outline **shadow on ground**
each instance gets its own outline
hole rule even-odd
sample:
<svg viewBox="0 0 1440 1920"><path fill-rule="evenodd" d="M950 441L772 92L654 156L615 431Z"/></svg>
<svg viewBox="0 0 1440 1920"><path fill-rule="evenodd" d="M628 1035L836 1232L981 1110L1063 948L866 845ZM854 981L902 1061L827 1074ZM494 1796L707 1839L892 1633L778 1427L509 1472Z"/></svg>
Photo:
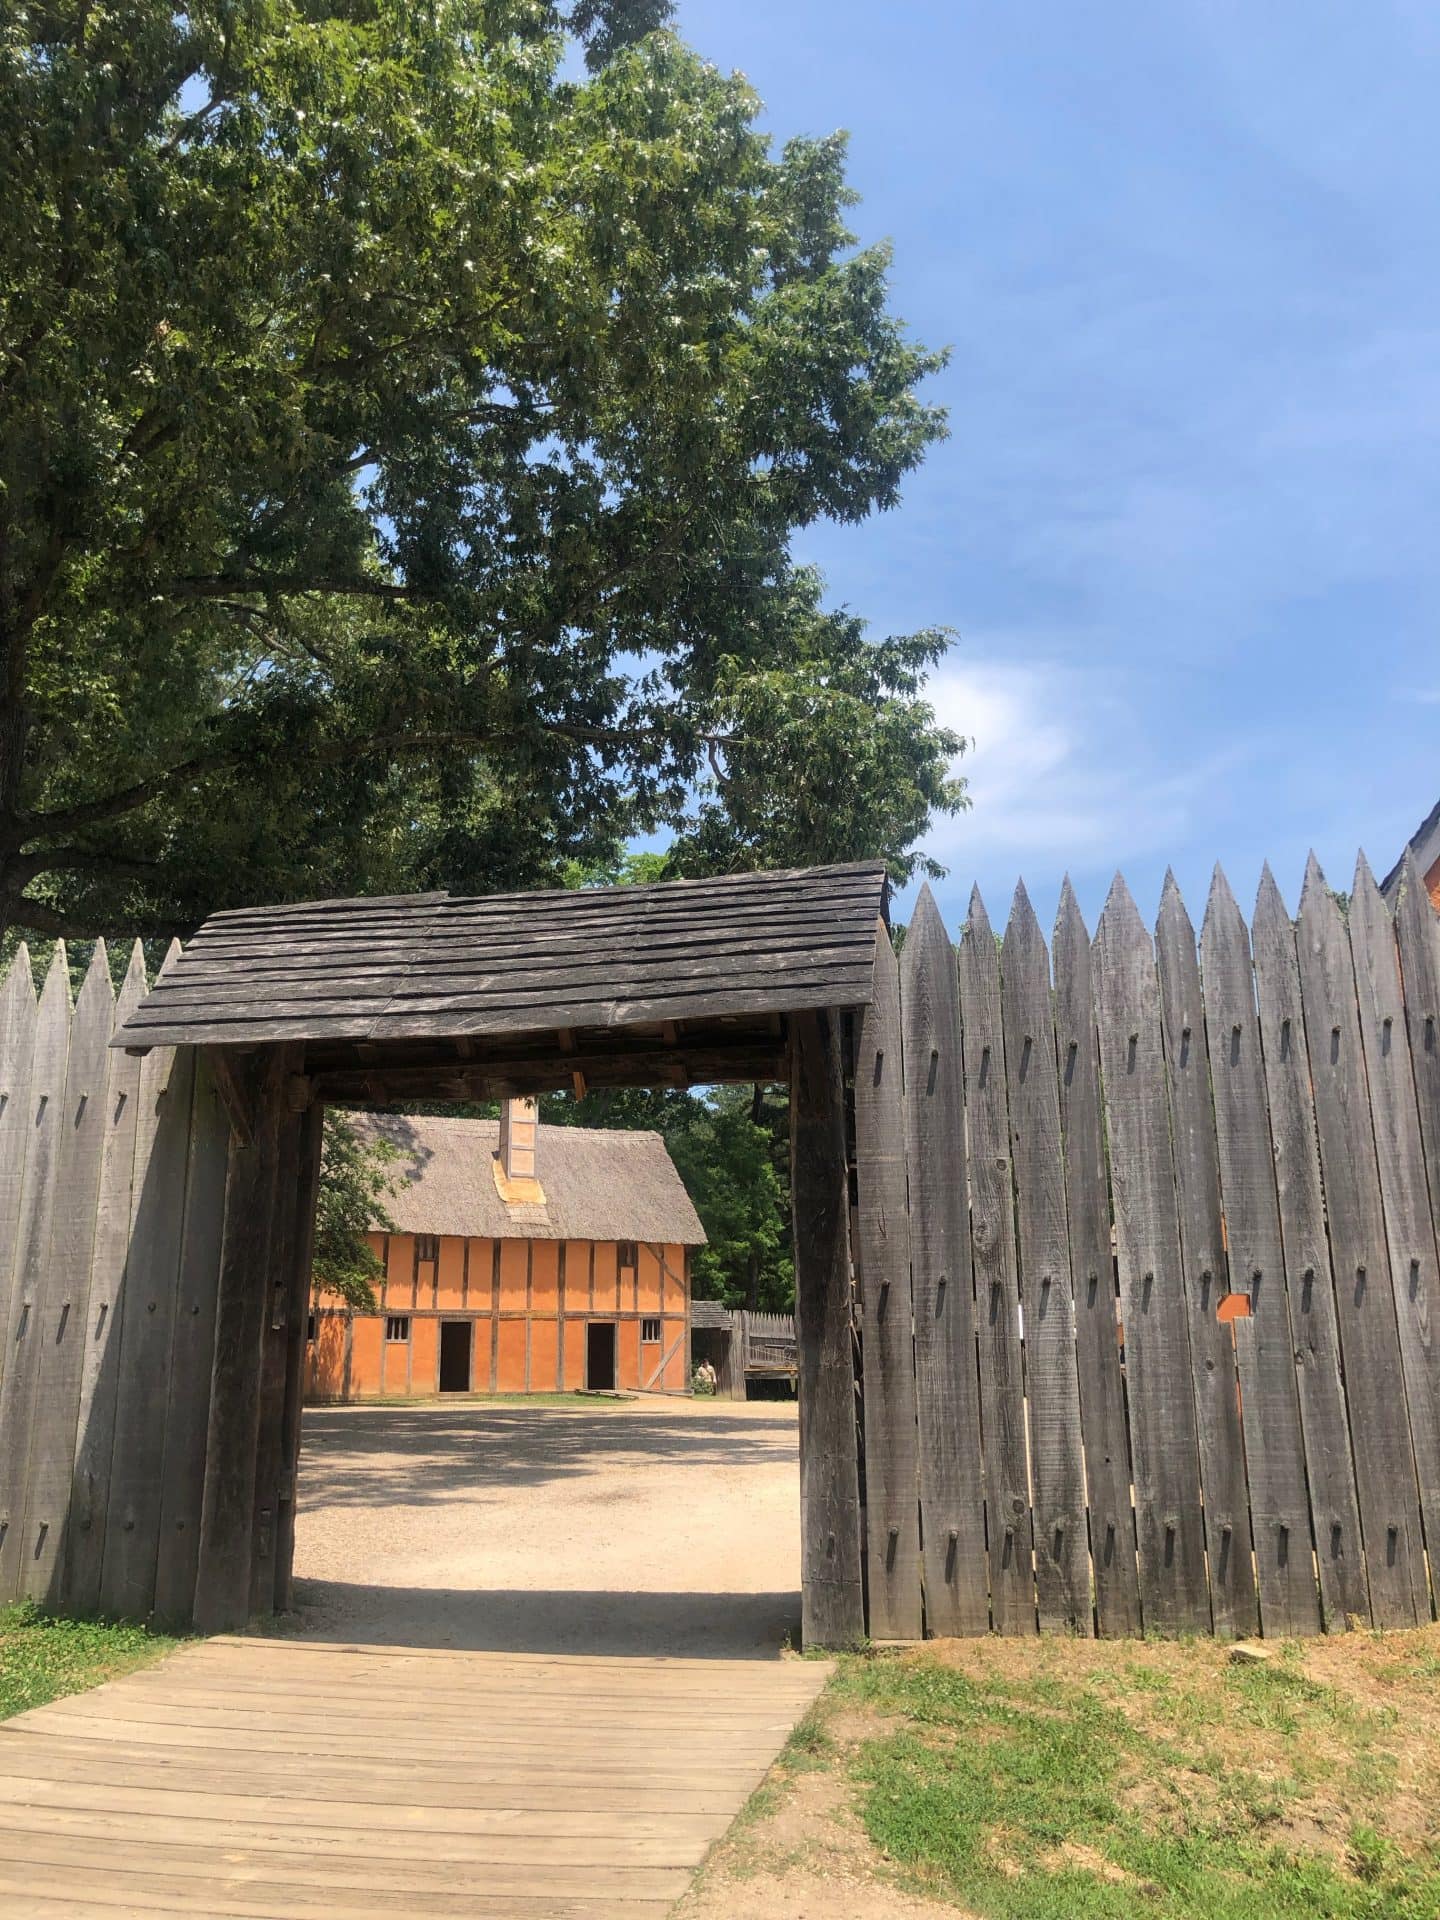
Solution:
<svg viewBox="0 0 1440 1920"><path fill-rule="evenodd" d="M800 1598L798 1593L741 1593L495 1590L464 1590L371 1586L337 1581L303 1580L296 1582L296 1610L279 1624L285 1636L379 1646L399 1646L540 1654L580 1654L625 1658L665 1656L699 1659L771 1658L799 1642Z"/></svg>
<svg viewBox="0 0 1440 1920"><path fill-rule="evenodd" d="M388 1507L398 1503L419 1508L492 1487L498 1496L578 1475L630 1453L650 1466L735 1467L737 1462L793 1459L799 1442L794 1410L740 1420L726 1414L670 1416L647 1409L640 1415L477 1405L451 1407L431 1405L415 1409L388 1407L305 1411L300 1476L301 1505Z"/></svg>

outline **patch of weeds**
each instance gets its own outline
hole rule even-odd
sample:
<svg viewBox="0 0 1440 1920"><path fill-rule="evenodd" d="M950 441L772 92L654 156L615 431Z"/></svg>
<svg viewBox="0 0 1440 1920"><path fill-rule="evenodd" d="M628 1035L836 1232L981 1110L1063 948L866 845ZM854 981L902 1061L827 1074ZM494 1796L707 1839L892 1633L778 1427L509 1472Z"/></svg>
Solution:
<svg viewBox="0 0 1440 1920"><path fill-rule="evenodd" d="M826 1729L821 1711L813 1706L799 1721L788 1737L777 1764L792 1773L811 1770L826 1764L835 1756L835 1743Z"/></svg>
<svg viewBox="0 0 1440 1920"><path fill-rule="evenodd" d="M0 1610L0 1720L66 1695L76 1693L149 1663L176 1645L175 1639L129 1624L69 1619L48 1615L29 1603Z"/></svg>
<svg viewBox="0 0 1440 1920"><path fill-rule="evenodd" d="M1207 1648L1175 1680L1139 1660L1061 1680L1051 1671L986 1675L923 1658L879 1656L843 1664L831 1696L884 1714L899 1729L863 1743L849 1760L867 1833L918 1889L958 1901L985 1920L1377 1920L1435 1920L1440 1913L1440 1852L1386 1835L1379 1786L1395 1758L1383 1748L1385 1725L1341 1692L1306 1675L1302 1649L1288 1650L1273 1663L1252 1669L1218 1665ZM1306 1796L1307 1781L1326 1768L1351 1780L1363 1765L1366 1791L1345 1803L1354 1824L1338 1830ZM1312 1767L1298 1764L1312 1742L1330 1757Z"/></svg>

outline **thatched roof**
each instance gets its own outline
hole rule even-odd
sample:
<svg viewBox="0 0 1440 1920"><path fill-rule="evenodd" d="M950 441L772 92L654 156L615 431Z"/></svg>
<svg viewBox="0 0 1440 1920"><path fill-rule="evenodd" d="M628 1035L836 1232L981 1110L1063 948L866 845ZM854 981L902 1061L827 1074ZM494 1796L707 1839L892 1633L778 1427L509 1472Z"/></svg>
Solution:
<svg viewBox="0 0 1440 1920"><path fill-rule="evenodd" d="M499 1121L467 1118L356 1114L351 1117L358 1130L383 1136L401 1149L403 1158L389 1170L398 1190L383 1203L397 1231L465 1237L653 1242L692 1246L706 1243L705 1233L661 1137L653 1132L539 1126L535 1170L545 1196L545 1204L505 1204L497 1188L493 1169L499 1142Z"/></svg>

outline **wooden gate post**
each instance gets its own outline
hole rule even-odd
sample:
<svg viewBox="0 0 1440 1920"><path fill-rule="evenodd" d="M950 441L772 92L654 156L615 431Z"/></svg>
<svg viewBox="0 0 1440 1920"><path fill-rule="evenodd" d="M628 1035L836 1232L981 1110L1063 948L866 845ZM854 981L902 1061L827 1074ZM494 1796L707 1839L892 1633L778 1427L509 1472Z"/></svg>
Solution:
<svg viewBox="0 0 1440 1920"><path fill-rule="evenodd" d="M288 1257L289 1273L286 1373L281 1437L280 1482L278 1491L273 1604L276 1612L288 1611L292 1604L297 1476L301 1433L307 1330L312 1287L312 1270L323 1129L323 1108L317 1101L307 1108L301 1118L297 1162L293 1177L297 1187Z"/></svg>
<svg viewBox="0 0 1440 1920"><path fill-rule="evenodd" d="M790 1021L792 1194L799 1388L802 1538L802 1636L805 1647L854 1645L865 1637L862 1577L843 1088L837 1015L822 1012L794 1015Z"/></svg>
<svg viewBox="0 0 1440 1920"><path fill-rule="evenodd" d="M271 1243L276 1200L284 1086L294 1049L277 1045L263 1050L248 1088L237 1088L233 1073L225 1079L236 1102L227 1181L214 1362L206 1451L205 1480L194 1623L201 1632L226 1631L243 1626L249 1618L262 1375L262 1339L268 1317Z"/></svg>

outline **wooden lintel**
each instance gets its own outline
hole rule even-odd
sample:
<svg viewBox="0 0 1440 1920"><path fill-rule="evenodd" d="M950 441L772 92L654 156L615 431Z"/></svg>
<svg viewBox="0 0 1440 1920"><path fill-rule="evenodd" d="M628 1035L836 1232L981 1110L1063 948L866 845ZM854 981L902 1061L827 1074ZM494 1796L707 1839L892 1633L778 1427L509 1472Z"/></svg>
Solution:
<svg viewBox="0 0 1440 1920"><path fill-rule="evenodd" d="M575 1087L577 1073L587 1089L633 1085L673 1085L776 1080L784 1076L784 1056L771 1040L666 1051L618 1051L399 1066L380 1074L371 1069L322 1069L313 1075L314 1097L324 1100L380 1103L427 1098L457 1101L511 1097Z"/></svg>
<svg viewBox="0 0 1440 1920"><path fill-rule="evenodd" d="M213 1048L208 1051L216 1087L236 1138L245 1147L254 1143L257 1117L257 1102L253 1079L256 1056L229 1048Z"/></svg>

